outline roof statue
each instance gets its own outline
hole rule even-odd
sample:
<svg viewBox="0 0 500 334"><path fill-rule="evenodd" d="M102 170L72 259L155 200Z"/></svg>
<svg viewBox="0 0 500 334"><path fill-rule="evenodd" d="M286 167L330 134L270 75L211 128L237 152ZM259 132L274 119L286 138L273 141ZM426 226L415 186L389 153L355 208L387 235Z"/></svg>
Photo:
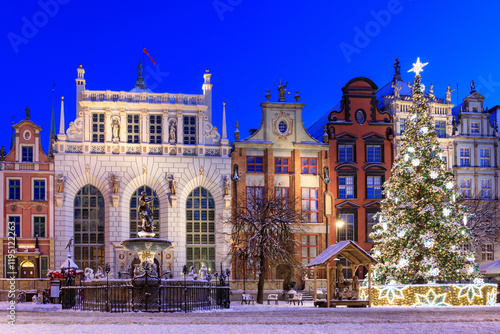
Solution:
<svg viewBox="0 0 500 334"><path fill-rule="evenodd" d="M143 71L143 66L140 60L137 68L137 72L139 77L142 77Z"/></svg>
<svg viewBox="0 0 500 334"><path fill-rule="evenodd" d="M400 63L398 59L398 57L397 56L394 65L394 69L395 73L393 79L393 81L401 80L400 65L399 65Z"/></svg>
<svg viewBox="0 0 500 334"><path fill-rule="evenodd" d="M281 77L280 76L280 81L278 89L279 93L279 102L286 102L285 96L285 92L288 90L284 89L287 87L288 83L288 82L284 85L282 85Z"/></svg>
<svg viewBox="0 0 500 334"><path fill-rule="evenodd" d="M476 92L474 80L472 80L470 84L471 89L470 94L474 93Z"/></svg>
<svg viewBox="0 0 500 334"><path fill-rule="evenodd" d="M30 111L28 105L25 110L26 112L26 120L30 120Z"/></svg>
<svg viewBox="0 0 500 334"><path fill-rule="evenodd" d="M447 104L451 104L451 93L456 90L456 88L452 90L450 90L450 85L448 85L447 88L445 101Z"/></svg>
<svg viewBox="0 0 500 334"><path fill-rule="evenodd" d="M430 100L434 100L435 98L434 92L433 89L433 84L431 81L429 89L428 96Z"/></svg>

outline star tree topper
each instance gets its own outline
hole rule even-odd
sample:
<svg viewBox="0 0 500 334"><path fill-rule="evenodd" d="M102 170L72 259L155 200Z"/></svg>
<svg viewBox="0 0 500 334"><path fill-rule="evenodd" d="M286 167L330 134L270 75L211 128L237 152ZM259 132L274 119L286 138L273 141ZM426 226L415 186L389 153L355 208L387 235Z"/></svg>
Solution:
<svg viewBox="0 0 500 334"><path fill-rule="evenodd" d="M429 63L422 63L421 64L420 59L418 56L416 63L413 63L413 68L408 71L408 72L412 72L412 71L416 73L416 75L418 75L423 71L423 67L427 65Z"/></svg>

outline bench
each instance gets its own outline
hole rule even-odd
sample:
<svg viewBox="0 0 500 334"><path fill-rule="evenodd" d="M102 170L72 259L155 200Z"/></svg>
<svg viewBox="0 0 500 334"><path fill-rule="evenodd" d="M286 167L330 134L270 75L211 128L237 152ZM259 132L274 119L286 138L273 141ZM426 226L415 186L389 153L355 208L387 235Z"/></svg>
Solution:
<svg viewBox="0 0 500 334"><path fill-rule="evenodd" d="M302 293L295 293L293 297L289 299L289 303L293 302L294 306L295 304L296 301L298 306L299 305L301 304L303 305L302 297Z"/></svg>
<svg viewBox="0 0 500 334"><path fill-rule="evenodd" d="M245 303L246 304L255 303L255 301L252 295L248 294L242 294L242 299L241 304Z"/></svg>
<svg viewBox="0 0 500 334"><path fill-rule="evenodd" d="M278 303L278 294L269 294L267 299L268 303L268 305L270 305L270 301L275 301L276 306Z"/></svg>

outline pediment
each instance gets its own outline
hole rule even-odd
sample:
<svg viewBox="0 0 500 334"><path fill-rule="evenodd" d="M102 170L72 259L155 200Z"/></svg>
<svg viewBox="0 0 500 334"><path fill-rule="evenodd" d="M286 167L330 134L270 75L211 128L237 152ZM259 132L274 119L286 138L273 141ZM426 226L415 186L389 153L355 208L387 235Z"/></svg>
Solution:
<svg viewBox="0 0 500 334"><path fill-rule="evenodd" d="M480 94L481 93L475 92L471 94L470 95L463 99L463 101L474 100L478 100L482 101L486 98Z"/></svg>
<svg viewBox="0 0 500 334"><path fill-rule="evenodd" d="M352 202L348 201L345 201L341 203L336 205L336 208L340 209L341 208L360 208L360 206Z"/></svg>
<svg viewBox="0 0 500 334"><path fill-rule="evenodd" d="M380 170L387 171L387 168L384 166L380 164L371 164L364 167L364 170Z"/></svg>
<svg viewBox="0 0 500 334"><path fill-rule="evenodd" d="M344 170L352 170L357 171L360 169L356 166L351 164L346 163L346 164L339 165L335 167L336 172L337 171Z"/></svg>
<svg viewBox="0 0 500 334"><path fill-rule="evenodd" d="M343 133L339 135L337 135L335 139L337 140L342 139L355 139L355 140L359 138L353 134L349 133Z"/></svg>
<svg viewBox="0 0 500 334"><path fill-rule="evenodd" d="M383 136L377 133L372 133L370 134L369 134L363 137L363 139L367 140L368 139L380 139L384 140L387 139Z"/></svg>
<svg viewBox="0 0 500 334"><path fill-rule="evenodd" d="M363 206L365 208L377 208L377 209L381 207L380 202L374 201L369 203L368 203Z"/></svg>

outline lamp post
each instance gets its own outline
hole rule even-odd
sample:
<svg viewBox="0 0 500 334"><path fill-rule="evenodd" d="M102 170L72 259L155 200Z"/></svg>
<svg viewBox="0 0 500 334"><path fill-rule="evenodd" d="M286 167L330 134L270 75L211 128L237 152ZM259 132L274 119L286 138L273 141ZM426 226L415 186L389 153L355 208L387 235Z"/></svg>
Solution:
<svg viewBox="0 0 500 334"><path fill-rule="evenodd" d="M322 177L323 181L325 184L325 190L323 195L324 199L324 211L326 222L325 226L326 238L326 245L325 249L328 248L329 244L329 226L328 215L331 215L331 203L329 207L327 204L327 200L332 196L327 196L328 190L328 186L331 181L332 181L329 177L329 168L325 166L323 169L323 173ZM330 208L329 212L328 208Z"/></svg>
<svg viewBox="0 0 500 334"><path fill-rule="evenodd" d="M110 265L108 262L105 266L106 278L107 281L105 293L106 297L106 312L110 311L109 310L109 274L111 270Z"/></svg>
<svg viewBox="0 0 500 334"><path fill-rule="evenodd" d="M339 241L339 230L344 226L344 222L343 221L339 219L338 221L337 219L336 225L337 229L336 229L337 231L336 236L337 244Z"/></svg>
<svg viewBox="0 0 500 334"><path fill-rule="evenodd" d="M184 284L184 310L186 314L187 312L187 288L186 277L188 272L187 267L187 265L185 265L183 266Z"/></svg>

